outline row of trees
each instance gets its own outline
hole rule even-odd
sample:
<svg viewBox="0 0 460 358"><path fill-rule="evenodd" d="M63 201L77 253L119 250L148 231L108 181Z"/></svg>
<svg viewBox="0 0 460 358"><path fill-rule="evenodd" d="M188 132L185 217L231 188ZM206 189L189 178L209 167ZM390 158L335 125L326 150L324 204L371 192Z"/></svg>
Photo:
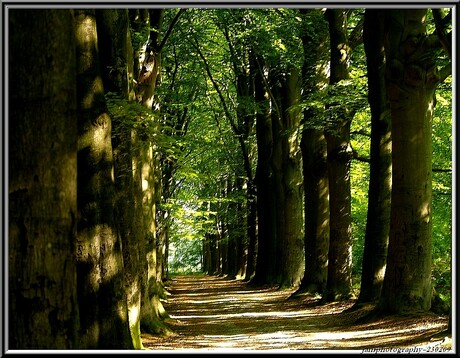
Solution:
<svg viewBox="0 0 460 358"><path fill-rule="evenodd" d="M449 75L449 66L438 72L443 49L450 55L450 16L439 9L390 10L296 9L152 9L9 10L9 238L8 242L9 348L59 349L141 349L141 332L168 333L162 302L164 280L168 277L169 239L180 231L176 224L191 220L201 228L179 234L202 239L203 268L205 272L244 278L254 284L278 284L282 287L299 287L298 292L320 293L327 301L351 296L352 234L350 166L355 154L350 145L350 123L365 103L369 102L372 114L368 216L359 302L379 302L387 313L430 309L431 296L431 117L435 87ZM363 40L366 60L362 60L368 76L355 76L350 63ZM427 16L432 14L434 35L426 34ZM368 77L368 99L362 93L364 77ZM198 194L192 198L183 195L193 186Z"/></svg>
<svg viewBox="0 0 460 358"><path fill-rule="evenodd" d="M230 168L226 176L209 180L210 188L204 196L203 216L208 212L203 245L203 267L205 272L244 278L254 284L278 284L282 286L299 286L298 293L320 294L325 301L351 297L352 293L352 255L353 245L350 174L352 160L365 160L370 166L368 205L359 304L379 301L382 311L399 312L430 309L432 293L431 271L432 265L431 193L432 171L431 123L435 88L450 75L450 41L446 29L450 23L450 15L438 9L401 11L328 9L324 12L314 9L273 9L269 10L208 11L205 18L200 10L183 15L195 26L183 32L178 29L172 58L165 58L177 72L198 71L173 61L184 58L179 52L192 53L204 77L204 93L215 99L213 112L220 110L217 124L231 132L224 140L233 153L216 150L197 165L201 173L214 160L226 162ZM370 158L362 158L351 146L351 123L367 104L371 109L370 122ZM228 72L222 72L222 64L227 64Z"/></svg>
<svg viewBox="0 0 460 358"><path fill-rule="evenodd" d="M10 152L9 209L9 348L66 349L138 349L142 347L140 332L165 333L169 330L163 322L166 315L161 303L165 246L158 239L155 207L161 194L159 156L154 139L157 124L151 114L156 80L159 73L161 46L157 30L161 25L163 10L124 10L112 9L90 10L27 10L11 9L9 13L10 44L9 61L10 86L9 133ZM111 118L106 97L109 92L131 104L123 118Z"/></svg>

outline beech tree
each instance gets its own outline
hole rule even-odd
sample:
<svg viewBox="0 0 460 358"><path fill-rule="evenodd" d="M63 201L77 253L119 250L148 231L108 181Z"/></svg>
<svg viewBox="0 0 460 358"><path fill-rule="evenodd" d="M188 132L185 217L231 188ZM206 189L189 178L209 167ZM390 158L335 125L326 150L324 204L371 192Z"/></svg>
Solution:
<svg viewBox="0 0 460 358"><path fill-rule="evenodd" d="M140 183L140 176L136 174L137 170L136 165L138 158L133 154L137 151L133 148L139 144L132 140L137 137L132 127L126 124L132 121L126 114L124 118L112 117L112 143L115 185L115 206L114 213L117 218L116 223L122 246L124 274L130 332L133 343L135 349L142 349L140 323L141 301L141 258L144 253L141 250L144 237L141 205L142 200L139 189ZM126 102L134 100L133 80L133 65L131 37L129 26L128 10L110 9L97 9L96 14L101 69L105 92L115 95Z"/></svg>
<svg viewBox="0 0 460 358"><path fill-rule="evenodd" d="M79 322L78 315L76 263L74 253L77 211L77 140L75 43L72 25L72 16L70 10L31 10L10 9L9 14L9 145L9 180L8 189L9 211L8 236L8 280L4 287L8 289L8 315L9 326L7 347L11 349L79 349Z"/></svg>
<svg viewBox="0 0 460 358"><path fill-rule="evenodd" d="M329 191L329 182L327 166L327 145L321 120L323 109L315 103L313 99L318 92L327 85L326 68L329 62L328 53L328 34L327 23L324 18L322 10L300 10L302 17L302 30L301 37L304 53L304 60L302 68L304 106L302 124L302 134L301 143L303 170L303 176L305 196L305 271L300 285L295 294L306 293L321 294L325 292L327 281L329 241L330 234Z"/></svg>
<svg viewBox="0 0 460 358"><path fill-rule="evenodd" d="M352 150L350 144L350 127L354 110L336 102L327 104L327 109L333 118L325 133L327 144L327 155L329 182L330 204L330 239L328 259L328 267L327 290L324 300L333 300L350 297L352 288L352 250L351 207L350 168L352 156ZM351 49L348 42L347 29L347 15L344 9L327 9L326 14L329 25L331 66L329 84L334 92L333 86L342 81L349 79L348 63Z"/></svg>
<svg viewBox="0 0 460 358"><path fill-rule="evenodd" d="M379 299L385 273L389 230L391 184L391 118L385 84L384 23L381 11L366 8L363 33L367 61L368 83L368 97L371 113L371 137L370 170L366 228L360 291L358 299L358 304L369 302L375 302Z"/></svg>
<svg viewBox="0 0 460 358"><path fill-rule="evenodd" d="M199 272L244 281L255 290L259 284L294 289L296 295L306 293L319 304L353 298L361 284L355 308L370 303L381 313L400 314L431 311L447 315L451 290L451 144L449 140L451 121L451 15L446 9L298 9L182 9L174 8L118 9L28 10L8 9L9 59L9 154L8 299L9 347L17 349L143 349L142 334L167 335L173 330L162 302L168 295L166 282L177 273ZM364 49L356 46L364 33Z"/></svg>
<svg viewBox="0 0 460 358"><path fill-rule="evenodd" d="M103 348L114 348L129 349L133 347L129 329L121 240L114 221L114 199L113 156L111 138L111 119L108 113L104 95L104 89L100 68L95 10L74 10L74 20L77 66L78 162L77 198L78 206L76 251L77 265L77 290L80 309L80 333L81 347L86 349Z"/></svg>
<svg viewBox="0 0 460 358"><path fill-rule="evenodd" d="M439 70L436 62L437 52L432 50L446 48L450 56L449 36L443 35L444 28L438 27L438 34L428 35L426 29L427 9L411 9L409 10L389 10L386 14L385 39L386 73L386 83L387 95L390 103L392 132L392 176L391 215L387 265L381 298L379 303L381 310L398 313L430 310L431 305L432 289L431 275L432 247L432 115L435 87L450 74L450 64Z"/></svg>

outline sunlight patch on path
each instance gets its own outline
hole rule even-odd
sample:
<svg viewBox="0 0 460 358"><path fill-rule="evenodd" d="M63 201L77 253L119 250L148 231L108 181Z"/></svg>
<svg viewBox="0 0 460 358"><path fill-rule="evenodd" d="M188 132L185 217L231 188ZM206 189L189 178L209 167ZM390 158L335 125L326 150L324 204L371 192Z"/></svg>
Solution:
<svg viewBox="0 0 460 358"><path fill-rule="evenodd" d="M342 350L348 353L359 352L364 349L427 346L441 342L431 342L430 338L447 327L447 318L433 315L421 318L417 317L387 317L365 323L358 323L359 314L344 311L353 305L354 300L318 305L309 299L288 300L293 290L278 290L274 288L264 288L260 290L249 287L241 281L212 277L201 277L194 281L192 277L179 277L170 282L171 294L164 304L171 318L170 326L175 333L173 337L161 337L143 334L144 347L149 351L192 352L236 352L241 351L300 352L336 352Z"/></svg>
<svg viewBox="0 0 460 358"><path fill-rule="evenodd" d="M265 317L263 318L270 317L280 318L299 317L309 317L313 315L306 314L304 311L288 312L284 312L278 311L280 312L247 312L231 314L225 314L191 315L170 315L171 318L182 320L187 319L217 319L221 320L237 318L246 317Z"/></svg>

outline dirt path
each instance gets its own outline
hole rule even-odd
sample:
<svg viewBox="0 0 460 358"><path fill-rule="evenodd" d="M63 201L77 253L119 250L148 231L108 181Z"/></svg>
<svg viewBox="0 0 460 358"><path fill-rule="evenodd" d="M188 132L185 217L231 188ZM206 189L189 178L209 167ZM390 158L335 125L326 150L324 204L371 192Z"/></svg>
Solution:
<svg viewBox="0 0 460 358"><path fill-rule="evenodd" d="M391 349L406 352L424 352L428 351L443 352L451 348L451 340L438 333L447 329L448 318L432 315L413 317L388 317L363 324L358 321L366 311L342 312L353 305L352 301L316 306L313 299L301 298L286 300L294 290L278 290L274 288L254 289L242 281L213 276L177 276L166 286L171 295L164 305L171 318L169 325L175 333L167 338L143 334L144 349L163 351L168 350L221 350L283 350L340 350Z"/></svg>

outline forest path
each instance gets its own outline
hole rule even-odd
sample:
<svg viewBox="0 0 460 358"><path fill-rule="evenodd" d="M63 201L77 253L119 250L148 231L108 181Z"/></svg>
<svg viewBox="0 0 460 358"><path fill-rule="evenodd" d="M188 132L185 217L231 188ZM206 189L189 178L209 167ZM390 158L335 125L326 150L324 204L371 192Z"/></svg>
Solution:
<svg viewBox="0 0 460 358"><path fill-rule="evenodd" d="M443 341L444 335L433 336L447 328L448 318L430 314L420 317L407 317L391 316L365 323L358 323L366 311L343 312L352 305L353 301L338 302L317 306L312 298L303 298L288 299L294 290L278 290L274 287L254 288L239 280L231 280L224 277L199 275L193 276L177 276L167 283L166 287L171 294L163 305L171 318L168 324L175 334L163 337L142 334L144 349L159 351L214 351L263 350L280 351L293 350L359 350L376 348L381 349L413 349L413 352L446 351L450 346L452 340Z"/></svg>

